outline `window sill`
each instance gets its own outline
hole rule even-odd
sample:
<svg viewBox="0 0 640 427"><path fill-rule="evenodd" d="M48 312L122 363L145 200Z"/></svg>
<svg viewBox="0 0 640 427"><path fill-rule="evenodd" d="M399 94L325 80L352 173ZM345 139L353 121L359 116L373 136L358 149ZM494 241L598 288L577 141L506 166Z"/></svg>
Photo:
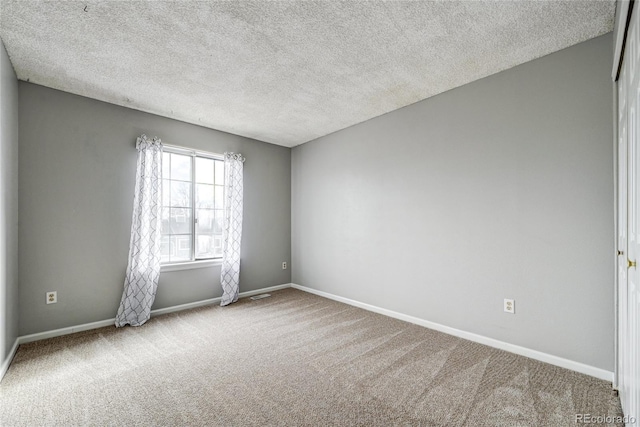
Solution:
<svg viewBox="0 0 640 427"><path fill-rule="evenodd" d="M222 265L222 259L218 258L219 259L202 260L185 262L179 263L165 264L161 265L161 273L166 272L195 269L201 268L205 268Z"/></svg>

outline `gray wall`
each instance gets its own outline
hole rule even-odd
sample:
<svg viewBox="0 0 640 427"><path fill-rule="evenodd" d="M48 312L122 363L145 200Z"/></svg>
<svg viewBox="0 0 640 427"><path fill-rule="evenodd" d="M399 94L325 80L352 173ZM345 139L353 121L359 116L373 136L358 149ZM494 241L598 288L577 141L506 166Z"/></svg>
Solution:
<svg viewBox="0 0 640 427"><path fill-rule="evenodd" d="M127 260L132 210L136 160L135 139L142 133L160 137L166 143L219 153L231 150L246 155L244 193L245 209L242 248L241 292L290 282L290 270L281 270L281 262L290 260L290 153L290 149L212 130L27 83L19 82L20 159L20 335L30 334L114 317L121 297ZM218 267L162 273L154 309L221 296ZM45 291L58 291L58 304L45 305Z"/></svg>
<svg viewBox="0 0 640 427"><path fill-rule="evenodd" d="M613 370L613 246L612 87L610 76L612 37L608 34L294 148L292 156L292 264L294 283L605 369ZM503 313L503 298L516 299L516 315Z"/></svg>
<svg viewBox="0 0 640 427"><path fill-rule="evenodd" d="M6 359L18 335L18 81L2 41L0 41L0 358L0 364Z"/></svg>

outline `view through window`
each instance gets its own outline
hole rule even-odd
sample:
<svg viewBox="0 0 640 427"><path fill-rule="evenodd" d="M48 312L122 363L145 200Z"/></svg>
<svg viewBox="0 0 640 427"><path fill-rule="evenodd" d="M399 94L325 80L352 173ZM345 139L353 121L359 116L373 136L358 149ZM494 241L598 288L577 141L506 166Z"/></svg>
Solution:
<svg viewBox="0 0 640 427"><path fill-rule="evenodd" d="M224 178L224 161L215 155L165 147L163 154L162 204L161 211L162 220L161 257L162 263L175 263L206 259L220 258L222 254L223 192Z"/></svg>

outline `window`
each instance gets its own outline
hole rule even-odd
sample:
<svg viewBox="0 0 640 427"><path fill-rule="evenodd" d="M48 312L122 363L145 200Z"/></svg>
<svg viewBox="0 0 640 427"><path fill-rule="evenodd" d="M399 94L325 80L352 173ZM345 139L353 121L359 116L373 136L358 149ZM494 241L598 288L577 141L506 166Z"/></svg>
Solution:
<svg viewBox="0 0 640 427"><path fill-rule="evenodd" d="M163 169L161 214L162 222L161 252L163 264L180 263L199 260L222 258L222 239L224 164L221 156L165 146L163 154Z"/></svg>

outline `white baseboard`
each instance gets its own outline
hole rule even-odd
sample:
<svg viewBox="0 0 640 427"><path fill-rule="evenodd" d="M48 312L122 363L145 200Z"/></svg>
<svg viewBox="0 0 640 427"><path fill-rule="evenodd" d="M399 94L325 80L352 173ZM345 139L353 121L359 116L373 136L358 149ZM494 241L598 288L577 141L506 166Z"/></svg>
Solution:
<svg viewBox="0 0 640 427"><path fill-rule="evenodd" d="M165 308L154 310L152 310L151 317L194 308L218 303L221 301L221 297L209 299ZM260 294L267 292L271 292L291 287L291 283L287 284L279 285L258 289L253 291L248 291L239 293L239 298L244 298Z"/></svg>
<svg viewBox="0 0 640 427"><path fill-rule="evenodd" d="M49 338L51 338L103 327L114 326L115 322L115 318L112 318L104 320L68 327L17 337L17 344L23 344ZM221 301L221 297L209 299L153 310L151 312L151 317L194 308L218 303ZM267 292L270 292L291 287L291 284L284 284L264 288L256 290L243 292L239 293L239 298L243 298Z"/></svg>
<svg viewBox="0 0 640 427"><path fill-rule="evenodd" d="M598 378L609 382L613 382L613 372L605 370L560 357L461 330L390 310L335 295L296 284L290 283L240 293L238 298L244 298L268 292L272 292L290 287L377 313L435 330L451 335L510 352ZM69 334L114 325L115 318L33 334L18 337L11 351L0 367L0 381L7 371L19 345L26 343ZM220 303L221 297L154 310L150 313L152 317L193 308Z"/></svg>
<svg viewBox="0 0 640 427"><path fill-rule="evenodd" d="M9 353L5 359L3 361L1 366L0 367L0 381L3 379L17 351L19 344L18 339L17 337Z"/></svg>
<svg viewBox="0 0 640 427"><path fill-rule="evenodd" d="M520 355L581 373L607 381L612 382L614 378L613 372L535 350L501 341L495 339L450 327L408 315L360 302L292 283L290 287L370 311L408 322L461 338Z"/></svg>
<svg viewBox="0 0 640 427"><path fill-rule="evenodd" d="M52 330L22 336L18 337L19 344L23 344L41 340L70 334L108 326L113 326L115 322L115 318L112 318L99 321Z"/></svg>

